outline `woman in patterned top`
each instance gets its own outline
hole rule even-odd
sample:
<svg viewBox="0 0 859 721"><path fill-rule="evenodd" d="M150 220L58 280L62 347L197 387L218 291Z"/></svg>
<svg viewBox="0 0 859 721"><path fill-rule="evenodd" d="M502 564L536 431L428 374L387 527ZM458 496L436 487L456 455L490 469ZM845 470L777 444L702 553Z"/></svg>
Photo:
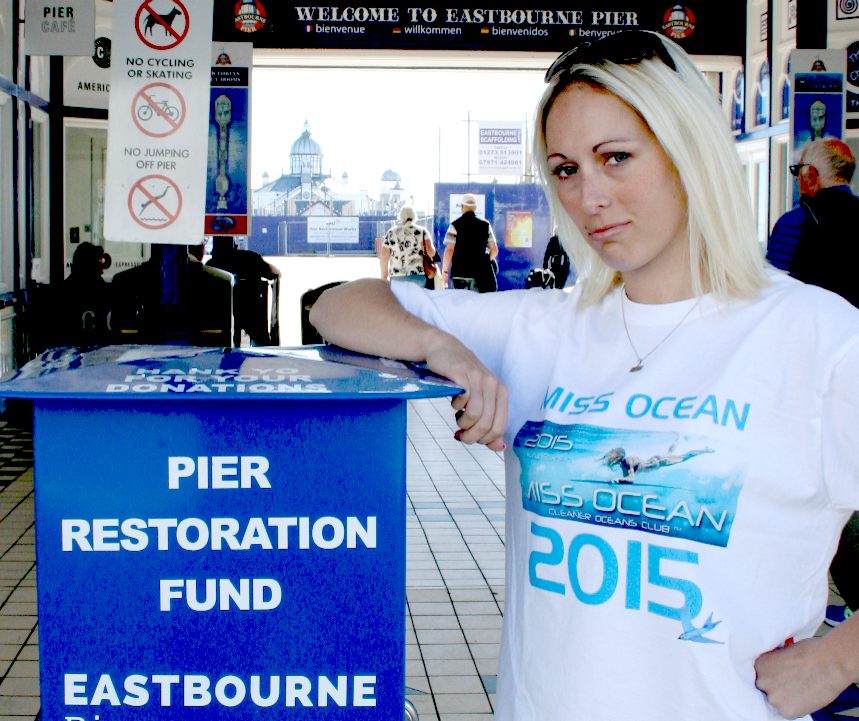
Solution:
<svg viewBox="0 0 859 721"><path fill-rule="evenodd" d="M427 280L424 272L423 256L426 252L431 259L436 252L429 230L415 223L416 213L412 207L404 206L399 210L399 223L388 230L381 248L381 271L382 279L405 280L425 285Z"/></svg>

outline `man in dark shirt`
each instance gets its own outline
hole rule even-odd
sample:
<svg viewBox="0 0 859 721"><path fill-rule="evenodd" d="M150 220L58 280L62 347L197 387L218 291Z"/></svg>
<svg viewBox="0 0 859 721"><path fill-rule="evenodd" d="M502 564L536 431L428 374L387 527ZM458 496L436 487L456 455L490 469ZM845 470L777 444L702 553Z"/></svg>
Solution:
<svg viewBox="0 0 859 721"><path fill-rule="evenodd" d="M801 190L808 196L806 218L802 224L796 249L789 266L789 273L799 280L825 288L838 294L859 308L859 283L856 278L859 247L856 242L856 235L859 224L859 198L851 192L849 184L855 170L855 159L848 145L841 140L828 138L811 142L803 151L797 171Z"/></svg>
<svg viewBox="0 0 859 721"><path fill-rule="evenodd" d="M768 240L766 255L767 261L775 267L781 270L788 271L805 224L807 220L812 220L809 203L810 197L802 194L799 204L782 215L777 221L772 230ZM791 165L799 172L800 165Z"/></svg>
<svg viewBox="0 0 859 721"><path fill-rule="evenodd" d="M445 285L451 280L454 287L471 289L483 293L497 290L497 282L492 262L498 256L498 247L491 225L486 221L476 216L477 200L473 194L465 194L460 205L463 214L449 226L444 239L445 248L442 267L443 281Z"/></svg>

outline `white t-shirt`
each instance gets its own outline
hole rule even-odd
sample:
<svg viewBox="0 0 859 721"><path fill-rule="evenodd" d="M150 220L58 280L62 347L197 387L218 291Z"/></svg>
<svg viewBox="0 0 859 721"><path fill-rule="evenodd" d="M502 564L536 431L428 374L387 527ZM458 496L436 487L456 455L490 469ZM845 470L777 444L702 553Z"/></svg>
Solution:
<svg viewBox="0 0 859 721"><path fill-rule="evenodd" d="M827 572L842 527L859 500L859 312L836 295L773 273L771 285L756 300L724 303L705 295L681 325L646 359L641 372L628 371L637 362L623 328L619 288L592 307L577 311L579 294L536 289L483 295L454 291L431 294L409 284L393 288L405 308L463 340L506 384L511 395L506 457L507 586L496 717L500 721L762 721L782 718L755 687L754 660L763 652L816 633L827 602ZM641 355L656 347L697 301L657 305L624 304L630 337Z"/></svg>

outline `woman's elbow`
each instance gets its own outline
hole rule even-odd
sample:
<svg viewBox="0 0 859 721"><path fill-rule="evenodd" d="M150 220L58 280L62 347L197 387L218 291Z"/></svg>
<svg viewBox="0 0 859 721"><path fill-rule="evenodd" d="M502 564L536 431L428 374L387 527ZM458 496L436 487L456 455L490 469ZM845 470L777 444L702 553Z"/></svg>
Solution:
<svg viewBox="0 0 859 721"><path fill-rule="evenodd" d="M334 304L331 295L335 288L332 288L322 292L309 309L308 320L321 334L326 326L326 322L330 318Z"/></svg>
<svg viewBox="0 0 859 721"><path fill-rule="evenodd" d="M322 334L333 329L335 323L351 323L354 319L354 312L355 308L364 306L368 300L374 298L374 291L379 288L388 289L388 283L379 279L367 278L336 285L322 292L310 308L308 318L311 324Z"/></svg>

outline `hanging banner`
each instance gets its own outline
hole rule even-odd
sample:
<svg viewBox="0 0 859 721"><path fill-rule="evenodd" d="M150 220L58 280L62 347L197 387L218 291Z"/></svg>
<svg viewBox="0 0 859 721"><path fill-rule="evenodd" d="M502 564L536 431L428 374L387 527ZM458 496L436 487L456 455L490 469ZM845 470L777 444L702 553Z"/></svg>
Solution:
<svg viewBox="0 0 859 721"><path fill-rule="evenodd" d="M105 238L115 242L194 244L202 242L206 175L211 54L212 0L118 0L114 3L106 183Z"/></svg>
<svg viewBox="0 0 859 721"><path fill-rule="evenodd" d="M847 69L846 50L794 50L790 52L791 85L793 92L793 105L790 119L792 146L791 162L797 162L805 145L814 140L826 137L843 138L845 123L844 105L845 79Z"/></svg>
<svg viewBox="0 0 859 721"><path fill-rule="evenodd" d="M478 173L490 175L506 175L521 176L523 167L524 157L523 141L524 137L522 122L481 122L478 126Z"/></svg>
<svg viewBox="0 0 859 721"><path fill-rule="evenodd" d="M790 70L790 82L793 93L793 101L790 115L791 163L799 163L804 147L810 142L827 137L843 138L845 126L845 80L847 68L847 52L843 50L791 50L789 58ZM799 184L794 182L793 195L794 204L799 202Z"/></svg>
<svg viewBox="0 0 859 721"><path fill-rule="evenodd" d="M847 92L847 127L853 129L859 127L859 41L855 41L848 46L847 51L847 81L848 85Z"/></svg>
<svg viewBox="0 0 859 721"><path fill-rule="evenodd" d="M212 46L211 88L209 110L208 161L206 184L205 221L204 233L208 235L248 235L250 231L250 215L251 201L249 177L250 159L250 84L253 48L252 42L239 43L217 43Z"/></svg>
<svg viewBox="0 0 859 721"><path fill-rule="evenodd" d="M95 22L95 8L93 0L63 0L59 3L54 0L27 0L24 8L25 14L25 44L27 55L87 56L92 54Z"/></svg>
<svg viewBox="0 0 859 721"><path fill-rule="evenodd" d="M743 56L745 52L746 0L688 0L681 2L666 0L586 0L572 4L556 0L542 0L537 4L520 2L517 7L491 7L484 5L387 6L383 7L288 4L273 0L216 0L214 39L221 41L251 41L257 48L333 48L479 50L557 51L616 32L629 29L647 29L660 32L678 41L689 53Z"/></svg>

